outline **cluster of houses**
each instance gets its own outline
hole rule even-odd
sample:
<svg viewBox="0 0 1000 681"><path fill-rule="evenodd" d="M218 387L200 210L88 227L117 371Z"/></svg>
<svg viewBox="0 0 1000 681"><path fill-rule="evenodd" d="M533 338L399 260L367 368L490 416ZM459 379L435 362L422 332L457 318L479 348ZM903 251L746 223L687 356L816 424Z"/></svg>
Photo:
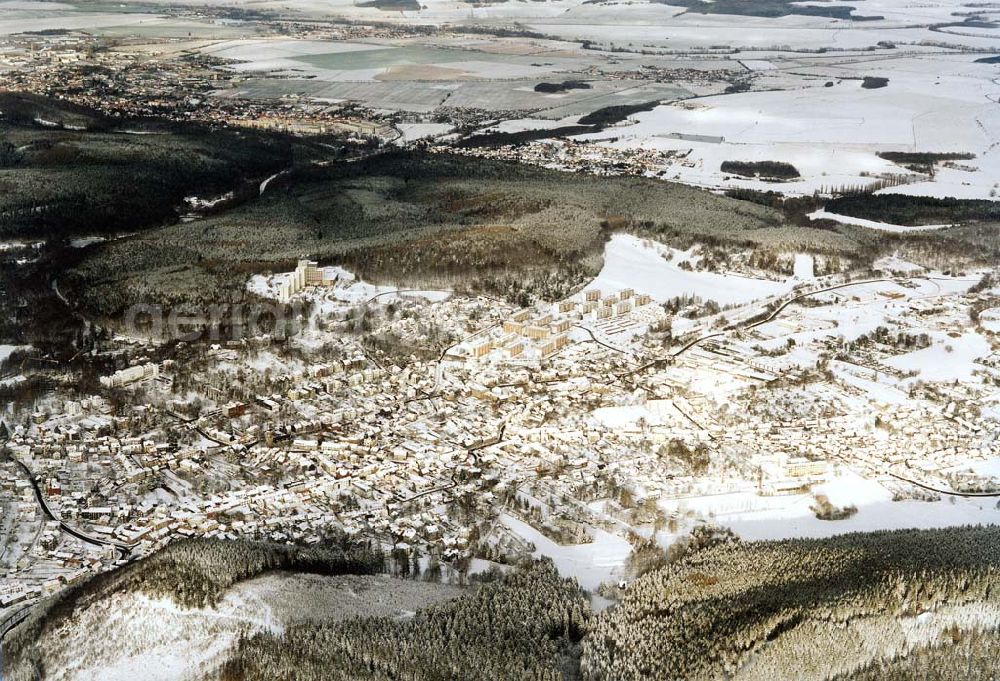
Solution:
<svg viewBox="0 0 1000 681"><path fill-rule="evenodd" d="M396 133L388 124L356 116L341 105L294 96L278 98L253 96L231 97L214 97L215 93L244 85L248 77L239 71L226 69L216 57L191 51L178 58L173 48L158 54L154 43L172 41L169 37L147 38L152 50L137 49L133 40L126 40L126 49L119 49L105 36L98 36L82 31L24 32L0 37L0 67L9 88L65 98L111 115L138 118L149 116L182 121L199 120L216 124L282 130L303 134L346 133L361 138L371 136L390 137Z"/></svg>
<svg viewBox="0 0 1000 681"><path fill-rule="evenodd" d="M501 513L500 490L530 488L574 509L575 521L618 533L631 517L619 508L612 520L592 502L627 488L634 503L677 509L692 499L735 493L752 497L801 494L828 480L844 465L890 489L903 489L902 478L936 486L978 462L1000 456L995 421L983 420L972 398L940 403L922 401L875 412L854 386L826 380L805 382L783 355L761 355L752 348L767 339L755 332L703 343L677 357L645 344L641 335L621 337L631 354L594 342L610 323L642 323L664 312L643 293L626 289L612 293L585 289L563 301L515 311L499 304L483 315L483 301L456 296L442 303L393 302L411 314L374 316L391 329L437 325L443 339L463 338L429 359L379 360L359 336L320 327L288 357L278 345L236 345L205 352L213 365L186 378L184 395L151 380L161 399L115 410L101 397L67 400L12 427L7 451L30 468L48 506L60 519L99 539L131 546L141 556L180 536L268 538L275 541L318 542L331 527L376 538L389 546L422 548L448 559L469 557L482 550L467 513L455 513L458 500L473 500L482 519ZM48 524L24 473L10 467L3 490L16 504L18 524L41 529L27 556L14 571L25 595L74 579L79 570L103 569L117 558L62 535ZM126 387L164 375L163 365L139 364L105 378L104 387ZM315 262L302 261L289 281L298 290L331 285ZM837 405L805 417L782 411L781 384L796 384L791 400ZM508 537L495 545L531 547ZM940 389L959 393L967 387L948 384Z"/></svg>
<svg viewBox="0 0 1000 681"><path fill-rule="evenodd" d="M688 159L692 149L668 150L616 147L572 139L564 140L554 139L507 146L453 147L442 144L431 149L436 151L512 161L571 171L582 171L590 174L607 176L630 175L664 175L672 165L678 164L687 167L694 167L697 163Z"/></svg>
<svg viewBox="0 0 1000 681"><path fill-rule="evenodd" d="M537 360L550 358L570 344L572 328L628 318L634 311L649 307L652 301L651 296L626 288L618 292L604 295L599 289L592 289L550 305L518 310L505 319L499 327L467 340L458 351L473 359Z"/></svg>

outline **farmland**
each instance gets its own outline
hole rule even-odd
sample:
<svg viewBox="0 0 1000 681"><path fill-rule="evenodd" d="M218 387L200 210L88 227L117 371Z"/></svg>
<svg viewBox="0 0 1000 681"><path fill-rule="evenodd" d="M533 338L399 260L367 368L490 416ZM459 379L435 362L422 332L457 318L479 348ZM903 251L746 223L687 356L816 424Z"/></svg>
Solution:
<svg viewBox="0 0 1000 681"><path fill-rule="evenodd" d="M224 26L176 9L138 24L134 13L121 14L122 25L101 26L108 16L93 16L97 32L128 44L109 48L112 55L169 54L176 58L206 57L226 84L207 90L203 105L228 107L289 100L326 119L356 114L388 126L381 134L405 144L408 140L395 125L449 125L428 137L443 148L510 123L525 133L499 142L531 148L547 144L546 128L585 147L593 162L631 150L662 152L656 162L630 165L622 170L715 189L764 188L770 179L721 172L721 163L784 162L796 167L800 176L783 181L782 192L793 195L832 194L864 186L879 192L990 200L997 192L997 87L992 63L999 37L988 6L958 12L937 4L911 17L903 3L867 1L836 8L806 8L787 2L631 4L621 16L615 4L567 1L556 11L551 3L496 3L471 9L465 3L438 0L418 7L295 2L279 8L263 2L250 14L229 13L238 23ZM591 114L616 107L636 107L617 125L598 131L579 128ZM893 163L892 154L949 154L933 166ZM539 85L574 81L588 86L552 91ZM493 144L478 147L480 156L498 156ZM180 49L164 46L168 36L185 41ZM65 11L52 10L51 24L65 19ZM944 130L947 144L935 144ZM356 20L374 22L364 29Z"/></svg>

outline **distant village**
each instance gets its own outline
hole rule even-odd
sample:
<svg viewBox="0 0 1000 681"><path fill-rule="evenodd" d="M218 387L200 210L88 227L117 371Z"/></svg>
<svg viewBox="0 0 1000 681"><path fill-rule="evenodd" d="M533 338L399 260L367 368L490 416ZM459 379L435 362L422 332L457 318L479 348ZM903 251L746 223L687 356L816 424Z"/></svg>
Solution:
<svg viewBox="0 0 1000 681"><path fill-rule="evenodd" d="M400 135L390 122L351 106L288 98L257 99L227 95L247 79L246 75L225 68L227 61L186 48L178 38L149 39L97 37L81 31L62 31L54 33L26 33L0 37L0 84L4 89L23 91L70 100L118 119L156 119L263 129L312 135L331 134L366 140L392 140ZM408 30L343 26L344 38L353 35L406 37ZM300 38L308 38L315 29L294 23L280 28Z"/></svg>

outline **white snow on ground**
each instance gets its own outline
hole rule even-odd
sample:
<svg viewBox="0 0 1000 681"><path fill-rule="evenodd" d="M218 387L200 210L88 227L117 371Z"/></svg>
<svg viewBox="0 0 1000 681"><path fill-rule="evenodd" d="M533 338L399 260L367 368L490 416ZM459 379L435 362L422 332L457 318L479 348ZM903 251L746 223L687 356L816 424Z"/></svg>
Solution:
<svg viewBox="0 0 1000 681"><path fill-rule="evenodd" d="M628 288L648 294L654 299L661 302L687 294L699 296L704 300L713 300L723 305L742 303L787 292L793 288L795 282L791 280L783 282L758 279L736 275L684 270L678 266L690 257L691 253L670 248L661 244L624 234L614 234L605 248L604 265L600 273L587 289L598 289L604 292L613 292Z"/></svg>
<svg viewBox="0 0 1000 681"><path fill-rule="evenodd" d="M749 188L806 194L833 186L862 183L861 177L902 171L899 167L878 157L865 146L875 144L902 145L908 142L892 135L892 126L887 122L869 133L866 139L852 135L867 116L860 105L853 111L847 106L834 111L809 98L822 98L814 88L802 91L728 95L661 106L649 112L634 114L632 126L617 126L600 133L583 136L615 148L636 148L688 152L684 164L673 164L666 169L666 178L700 186ZM801 179L777 183L731 176L728 181L720 166L727 160L754 161L776 160L792 164L801 174Z"/></svg>
<svg viewBox="0 0 1000 681"><path fill-rule="evenodd" d="M919 372L918 378L927 381L937 381L970 380L976 368L975 360L988 355L991 351L991 345L984 337L974 332L968 332L956 338L941 334L932 334L934 341L930 347L901 355L887 360L886 364L905 371L915 370Z"/></svg>
<svg viewBox="0 0 1000 681"><path fill-rule="evenodd" d="M849 518L835 521L825 521L817 518L809 508L814 502L811 496L789 498L789 506L781 510L745 515L736 519L722 521L746 540L804 537L827 537L850 532L915 528L922 529L949 527L970 524L994 524L1000 522L1000 512L995 508L996 500L955 498L955 502L945 501L930 502L916 501L884 501L858 505L858 513Z"/></svg>
<svg viewBox="0 0 1000 681"><path fill-rule="evenodd" d="M820 295L834 299L834 305L799 311L799 315L805 320L812 322L802 330L788 334L786 329L778 328L777 336L761 343L763 347L770 349L784 344L788 338L794 339L800 345L821 338L832 336L842 336L847 340L852 340L873 330L884 323L887 311L894 309L891 302L878 305L864 304L877 296L880 291L898 291L902 289L894 284L860 284L860 285ZM767 335L774 335L772 331L777 321L758 327L757 331ZM831 324L836 328L835 332L831 331Z"/></svg>
<svg viewBox="0 0 1000 681"><path fill-rule="evenodd" d="M12 353L19 350L27 350L32 347L29 345L0 345L0 362L1 362L9 358Z"/></svg>
<svg viewBox="0 0 1000 681"><path fill-rule="evenodd" d="M627 123L579 137L613 148L679 152L684 162L664 162L661 176L697 186L724 188L743 187L800 195L842 187L872 184L879 176L905 177L910 183L883 189L879 192L990 199L1000 176L1000 147L994 144L1000 133L1000 116L995 105L1000 93L994 70L963 55L882 55L827 64L814 63L797 68L800 79L792 78L787 61L781 69L763 72L759 90L669 103L632 115ZM946 151L972 153L976 158L938 166L932 178L878 157L881 151ZM730 176L720 170L724 161L784 161L796 167L802 177L780 182ZM706 31L685 32L682 27L631 27L621 27L625 44L642 38L636 37L653 33L675 51L694 37L705 37ZM755 32L730 26L726 29L711 29L720 44L744 44ZM774 26L800 19L788 17L778 21L765 21L759 36L772 45L792 45ZM848 30L828 37L839 49L855 39L870 40L880 31ZM860 76L877 74L889 78L889 86L873 89L861 88ZM822 31L793 29L785 31L815 47ZM900 31L887 40L900 39L905 31ZM715 17L731 24L733 17Z"/></svg>
<svg viewBox="0 0 1000 681"><path fill-rule="evenodd" d="M511 133L532 130L551 129L563 126L577 124L578 120L581 116L571 116L557 120L529 118L505 120L487 129L483 132L498 132Z"/></svg>
<svg viewBox="0 0 1000 681"><path fill-rule="evenodd" d="M236 60L243 63L233 65L234 70L253 71L281 70L304 67L302 63L295 61L295 57L323 54L354 52L392 48L392 45L386 45L335 41L276 39L249 39L226 41L205 48L201 51L222 59Z"/></svg>
<svg viewBox="0 0 1000 681"><path fill-rule="evenodd" d="M527 60L510 59L487 51L468 50L464 52L429 45L376 42L369 43L319 40L250 39L222 43L203 48L203 52L221 58L239 61L226 67L243 72L263 72L300 77L304 75L325 82L348 82L377 81L399 67L441 67L451 72L451 78L461 80L467 77L489 79L524 78L542 77L558 69L553 62L531 63ZM345 58L336 56L357 53L356 57Z"/></svg>
<svg viewBox="0 0 1000 681"><path fill-rule="evenodd" d="M916 501L892 501L892 493L877 481L867 480L850 470L842 469L839 476L826 483L812 488L815 494L826 494L835 506L855 505L859 512L847 519L831 521L817 519L811 508L816 502L813 493L793 495L765 497L749 491L660 502L665 511L694 510L720 524L731 528L745 540L763 540L802 537L827 537L850 532L912 528L936 528L970 524L1000 522L1000 510L996 506L996 499L972 499L956 497L934 502Z"/></svg>
<svg viewBox="0 0 1000 681"><path fill-rule="evenodd" d="M107 240L107 237L101 236L88 236L70 240L68 245L72 248L84 248L90 245L103 242Z"/></svg>
<svg viewBox="0 0 1000 681"><path fill-rule="evenodd" d="M530 29L554 36L636 46L652 45L681 51L718 45L755 48L742 56L761 61L780 49L815 50L817 46L828 45L843 49L861 49L874 47L878 41L916 42L922 40L945 40L989 49L992 41L988 38L951 35L929 32L925 27L913 26L915 20L927 23L953 21L954 3L948 2L920 5L891 0L885 9L868 0L858 7L858 14L895 14L890 21L856 22L832 20L819 17L789 16L776 18L724 15L709 15L687 12L682 7L663 5L613 4L609 6L590 4L574 7L568 2L550 2L564 13L558 20L537 20L528 25ZM529 6L543 3L514 3Z"/></svg>
<svg viewBox="0 0 1000 681"><path fill-rule="evenodd" d="M470 4L459 0L421 0L421 10L398 10L382 11L354 0L263 0L254 6L286 12L292 10L314 16L346 16L354 20L422 24L504 21L507 26L513 21L530 22L526 27L548 35L561 35L569 38L614 41L620 44L673 46L679 49L717 45L750 45L761 49L784 44L795 49L815 49L817 45L833 45L845 48L873 48L880 39L913 44L924 39L971 45L989 45L989 40L975 36L990 34L987 29L954 28L932 33L914 23L953 22L956 2L915 3L898 0L866 0L856 13L862 15L883 15L887 20L857 22L833 20L825 17L786 16L777 19L743 16L707 15L685 12L685 8L665 4L624 1L595 3L584 0L554 0L547 2L514 2ZM743 55L752 60L767 60L766 51ZM174 0L173 4L201 6L200 0Z"/></svg>
<svg viewBox="0 0 1000 681"><path fill-rule="evenodd" d="M101 13L80 11L75 6L73 12L43 12L35 10L19 11L10 11L0 14L0 35L6 35L55 30L87 31L109 27L123 27L140 25L152 26L170 21L176 25L177 19L168 19L144 13L110 12Z"/></svg>
<svg viewBox="0 0 1000 681"><path fill-rule="evenodd" d="M811 491L815 495L825 495L834 506L843 507L852 505L859 507L892 500L892 494L884 487L876 481L866 479L849 470L843 470L839 476L833 478L827 482L813 487Z"/></svg>
<svg viewBox="0 0 1000 681"><path fill-rule="evenodd" d="M903 299L932 299L945 294L963 292L980 280L978 275L950 278L938 273L931 273L933 279L913 278L904 286L891 281L860 283L818 295L818 299L826 299L835 304L812 308L796 309L796 328L802 329L789 333L788 328L777 321L757 327L756 331L768 338L759 344L765 348L772 349L784 344L791 337L799 345L830 336L851 340L872 332L879 326L889 324L888 317L907 313L907 305ZM866 373L860 378L870 378Z"/></svg>
<svg viewBox="0 0 1000 681"><path fill-rule="evenodd" d="M895 386L896 381L890 379L883 374L879 374L866 368L856 366L837 361L831 361L828 367L837 379L867 393L873 401L884 405L905 404L910 401L907 394Z"/></svg>
<svg viewBox="0 0 1000 681"><path fill-rule="evenodd" d="M2 241L0 244L0 253L10 251L14 251L43 246L44 242L7 241Z"/></svg>
<svg viewBox="0 0 1000 681"><path fill-rule="evenodd" d="M873 263L873 270L891 273L901 273L908 274L920 271L926 269L921 266L905 260L894 255L880 258Z"/></svg>
<svg viewBox="0 0 1000 681"><path fill-rule="evenodd" d="M829 212L824 209L820 209L808 214L809 218L814 220L821 219L828 219L843 224L847 224L886 231L899 233L921 231L928 231L942 229L954 226L949 224L906 226L863 219Z"/></svg>
<svg viewBox="0 0 1000 681"><path fill-rule="evenodd" d="M994 457L984 461L980 461L970 462L968 468L980 475L990 477L1000 478L1000 457Z"/></svg>
<svg viewBox="0 0 1000 681"><path fill-rule="evenodd" d="M133 681L140 669L142 678L151 681L198 678L200 671L211 667L236 640L239 633L251 634L257 631L274 630L270 625L270 611L262 602L251 607L228 594L216 609L184 609L168 598L150 598L142 594L131 594L91 608L84 615L85 619L100 618L101 640L96 657L101 660L59 659L71 650L50 651L53 663L60 662L60 673L53 678L77 681ZM81 634L79 626L69 629L70 638ZM79 651L85 642L79 641L72 650Z"/></svg>
<svg viewBox="0 0 1000 681"><path fill-rule="evenodd" d="M620 428L639 423L641 419L646 424L650 426L667 424L676 420L684 420L683 414L669 400L657 400L642 404L619 406L600 407L591 411L591 416L600 424L609 428ZM705 376L701 377L710 380L716 377Z"/></svg>
<svg viewBox="0 0 1000 681"><path fill-rule="evenodd" d="M263 195L267 188L273 180L282 175L286 174L289 171L285 170L282 170L271 175L264 179L259 185L258 189L259 195Z"/></svg>
<svg viewBox="0 0 1000 681"><path fill-rule="evenodd" d="M1000 332L1000 308L992 308L982 312L979 317L981 325L987 330L995 332Z"/></svg>
<svg viewBox="0 0 1000 681"><path fill-rule="evenodd" d="M452 125L445 123L400 123L395 126L403 135L397 142L402 143L423 139L435 137L449 133L453 129Z"/></svg>
<svg viewBox="0 0 1000 681"><path fill-rule="evenodd" d="M224 201L231 200L234 196L234 192L230 191L213 198L203 198L196 196L189 196L184 198L184 201L190 209L203 209L213 207Z"/></svg>
<svg viewBox="0 0 1000 681"><path fill-rule="evenodd" d="M42 1L22 0L6 0L0 3L0 11L12 11L17 10L36 11L73 10L74 6L66 3Z"/></svg>
<svg viewBox="0 0 1000 681"><path fill-rule="evenodd" d="M652 425L660 424L660 419L652 414L643 405L628 405L630 406L604 407L596 409L592 412L592 416L600 423L609 428L617 428L636 423L641 419Z"/></svg>
<svg viewBox="0 0 1000 681"><path fill-rule="evenodd" d="M290 8L327 19L330 15L343 16L355 20L425 24L460 23L468 20L489 21L493 20L502 21L550 18L560 20L569 11L583 10L587 14L592 14L582 0L560 0L549 2L511 2L470 5L459 0L422 0L420 11L408 10L381 11L371 6L367 7L353 0L284 0L280 2L264 0L263 6L286 11ZM654 16L668 16L677 12L677 8L660 6L662 10Z"/></svg>
<svg viewBox="0 0 1000 681"><path fill-rule="evenodd" d="M631 546L627 540L598 528L592 528L593 542L575 545L560 545L547 538L529 525L508 515L501 515L502 522L517 535L533 543L536 547L535 556L547 556L551 558L563 577L575 577L584 589L595 590L602 582L613 581L622 577L626 560L631 551Z"/></svg>
<svg viewBox="0 0 1000 681"><path fill-rule="evenodd" d="M795 256L793 273L796 279L804 280L814 278L814 273L815 269L813 256L806 254L796 254Z"/></svg>
<svg viewBox="0 0 1000 681"><path fill-rule="evenodd" d="M213 673L240 636L251 636L257 632L282 633L288 625L311 619L332 622L356 616L398 616L463 594L462 587L368 575L326 576L278 572L262 575L229 588L216 607L185 609L169 598L153 598L141 593L117 594L76 611L69 622L40 642L51 665L48 678L59 681L182 681L215 677Z"/></svg>

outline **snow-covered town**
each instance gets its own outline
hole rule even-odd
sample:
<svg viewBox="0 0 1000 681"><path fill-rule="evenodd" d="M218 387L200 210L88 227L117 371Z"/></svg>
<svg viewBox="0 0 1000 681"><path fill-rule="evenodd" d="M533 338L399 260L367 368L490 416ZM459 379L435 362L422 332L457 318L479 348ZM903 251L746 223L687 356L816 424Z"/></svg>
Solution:
<svg viewBox="0 0 1000 681"><path fill-rule="evenodd" d="M855 530L997 522L996 499L979 493L996 489L1000 472L1000 355L996 354L1000 290L991 271L933 272L896 258L883 258L872 271L818 275L820 256L788 253L793 275L706 270L698 245L684 252L624 233L610 239L600 275L561 301L522 308L465 292L404 290L367 284L345 270L302 261L293 273L254 276L247 286L258 295L302 305L301 329L284 339L267 334L179 351L174 359L143 358L141 340L121 338L136 358L135 366L101 378L104 394L74 400L48 395L31 411L5 419L12 462L4 464L3 515L11 539L0 556L7 574L0 613L9 613L88 574L130 557L145 555L179 536L248 537L316 543L331 528L379 539L386 549L441 563L461 575L515 555L547 555L589 590L618 581L634 542L652 537L664 546L709 519L750 537L823 536Z"/></svg>
<svg viewBox="0 0 1000 681"><path fill-rule="evenodd" d="M1000 631L1000 3L946 0L342 0L168 1L0 0L0 681L550 681L995 679Z"/></svg>

